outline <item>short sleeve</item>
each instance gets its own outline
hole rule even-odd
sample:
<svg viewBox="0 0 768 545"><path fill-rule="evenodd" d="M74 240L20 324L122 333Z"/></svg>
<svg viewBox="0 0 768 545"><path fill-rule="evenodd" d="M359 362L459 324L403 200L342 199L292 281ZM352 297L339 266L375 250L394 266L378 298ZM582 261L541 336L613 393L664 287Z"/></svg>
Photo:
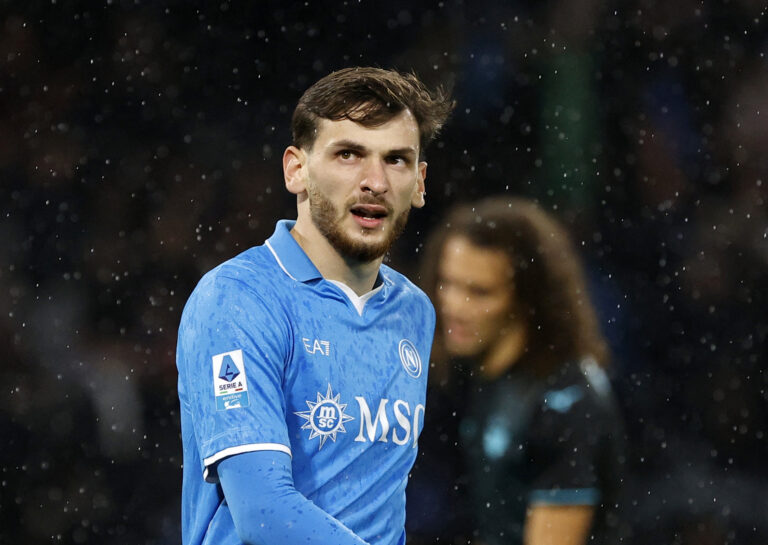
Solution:
<svg viewBox="0 0 768 545"><path fill-rule="evenodd" d="M189 415L202 461L202 470L207 481L217 483L216 463L227 456L259 450L277 450L291 454L285 418L285 402L282 386L285 365L289 358L290 342L290 328L284 313L275 305L268 305L256 289L234 278L209 275L202 280L189 299L183 313L178 335L177 362L179 373L179 398Z"/></svg>
<svg viewBox="0 0 768 545"><path fill-rule="evenodd" d="M605 411L585 387L573 385L565 389L546 393L544 402L534 415L529 440L530 461L533 467L529 504L594 505L600 502L599 466L604 439L604 427Z"/></svg>

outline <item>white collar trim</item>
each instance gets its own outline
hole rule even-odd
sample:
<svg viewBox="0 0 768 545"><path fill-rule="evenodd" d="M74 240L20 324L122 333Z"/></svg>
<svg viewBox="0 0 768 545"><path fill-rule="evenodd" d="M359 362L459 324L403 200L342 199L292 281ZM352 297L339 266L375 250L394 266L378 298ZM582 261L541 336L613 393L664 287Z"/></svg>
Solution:
<svg viewBox="0 0 768 545"><path fill-rule="evenodd" d="M278 264L283 271L288 276L293 280L297 279L291 275L283 264L276 252L273 248L268 239L264 242L268 248L273 255Z"/></svg>
<svg viewBox="0 0 768 545"><path fill-rule="evenodd" d="M365 305L368 300L381 290L384 284L383 282L377 287L361 296L359 296L347 285L340 281L327 279L328 281L340 288L357 310L358 314L362 316L363 310Z"/></svg>

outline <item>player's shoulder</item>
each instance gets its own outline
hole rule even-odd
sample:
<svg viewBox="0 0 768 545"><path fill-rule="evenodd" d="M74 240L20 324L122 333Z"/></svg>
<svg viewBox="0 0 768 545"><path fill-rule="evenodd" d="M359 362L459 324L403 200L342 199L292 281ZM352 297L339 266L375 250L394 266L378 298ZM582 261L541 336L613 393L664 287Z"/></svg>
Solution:
<svg viewBox="0 0 768 545"><path fill-rule="evenodd" d="M275 292L276 279L281 276L281 272L267 248L262 245L250 248L218 265L203 275L188 299L187 306L211 304L220 305L227 301L239 301L243 302L253 298L257 298L267 300L274 296Z"/></svg>
<svg viewBox="0 0 768 545"><path fill-rule="evenodd" d="M434 308L426 293L405 275L386 265L382 265L380 271L384 281L390 284L395 292L397 297L421 307L434 314Z"/></svg>
<svg viewBox="0 0 768 545"><path fill-rule="evenodd" d="M589 415L592 419L601 415L607 416L615 410L615 404L611 384L606 372L591 357L580 360L566 362L550 377L546 388L542 390L541 404L545 410L566 415Z"/></svg>
<svg viewBox="0 0 768 545"><path fill-rule="evenodd" d="M431 303L425 292L403 274L388 266L382 264L380 270L385 282L388 282L396 291L400 295L407 298L412 298L431 307Z"/></svg>

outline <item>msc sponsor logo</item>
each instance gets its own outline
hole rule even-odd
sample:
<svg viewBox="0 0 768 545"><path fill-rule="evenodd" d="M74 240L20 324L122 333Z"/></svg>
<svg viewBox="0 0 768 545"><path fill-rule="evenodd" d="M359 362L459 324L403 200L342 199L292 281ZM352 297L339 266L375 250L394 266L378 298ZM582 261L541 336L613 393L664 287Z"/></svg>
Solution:
<svg viewBox="0 0 768 545"><path fill-rule="evenodd" d="M420 431L420 423L425 410L424 405L418 404L413 407L406 401L398 399L391 402L388 398L379 399L374 411L363 396L355 396L360 415L358 433L353 441L360 442L392 442L398 445L406 445L410 443L415 449ZM319 438L318 449L321 449L328 439L336 441L338 433L346 433L345 423L355 419L352 415L346 414L347 404L341 403L340 394L334 395L330 383L325 396L318 392L316 401L306 401L309 410L293 413L307 421L300 428L310 430L309 439Z"/></svg>
<svg viewBox="0 0 768 545"><path fill-rule="evenodd" d="M360 423L359 432L354 441L359 442L386 442L391 441L399 445L405 445L411 442L414 449L417 445L417 440L420 432L419 423L419 417L424 415L425 406L417 403L412 412L409 402L400 399L396 400L388 407L389 400L385 398L380 400L374 417L366 400L360 396L356 396L360 411Z"/></svg>
<svg viewBox="0 0 768 545"><path fill-rule="evenodd" d="M318 450L322 448L325 443L329 438L335 442L338 433L346 433L344 423L354 418L345 414L346 404L340 403L340 394L333 395L332 388L329 383L327 391L325 396L318 392L316 402L306 401L309 410L294 413L307 421L300 428L310 430L309 440L320 437Z"/></svg>

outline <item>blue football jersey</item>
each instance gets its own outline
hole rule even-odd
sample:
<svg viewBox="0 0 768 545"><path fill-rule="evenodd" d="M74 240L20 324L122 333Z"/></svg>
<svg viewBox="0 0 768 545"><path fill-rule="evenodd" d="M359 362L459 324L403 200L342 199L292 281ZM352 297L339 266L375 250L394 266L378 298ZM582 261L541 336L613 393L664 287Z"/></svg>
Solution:
<svg viewBox="0 0 768 545"><path fill-rule="evenodd" d="M182 505L183 542L188 545L240 543L217 480L216 463L225 457L251 451L274 450L291 454L294 483L298 491L371 544L394 545L404 538L405 486L417 452L417 440L423 424L428 363L435 322L434 310L426 295L396 271L382 264L375 289L361 298L341 283L325 280L289 232L295 222L282 220L265 244L249 249L204 275L186 304L179 329L177 357L184 457Z"/></svg>

